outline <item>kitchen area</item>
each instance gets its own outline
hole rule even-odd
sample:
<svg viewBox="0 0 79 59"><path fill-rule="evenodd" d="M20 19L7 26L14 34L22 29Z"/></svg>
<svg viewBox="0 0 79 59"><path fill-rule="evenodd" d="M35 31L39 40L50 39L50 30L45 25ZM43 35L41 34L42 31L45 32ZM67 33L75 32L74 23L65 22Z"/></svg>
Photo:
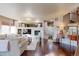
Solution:
<svg viewBox="0 0 79 59"><path fill-rule="evenodd" d="M45 37L44 38L51 42L56 43L58 43L61 49L62 47L63 51L64 51L70 56L78 56L79 54L79 47L78 49L79 41L79 7L76 8L72 11L71 11L64 15L60 18L56 18L52 20L51 18L50 21L44 21L45 26L44 27L44 33Z"/></svg>

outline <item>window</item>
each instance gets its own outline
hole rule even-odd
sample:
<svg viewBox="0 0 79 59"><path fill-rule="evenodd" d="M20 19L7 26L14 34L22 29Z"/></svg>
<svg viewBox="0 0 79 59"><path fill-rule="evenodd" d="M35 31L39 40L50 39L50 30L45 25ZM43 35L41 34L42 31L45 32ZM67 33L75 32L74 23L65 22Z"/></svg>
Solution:
<svg viewBox="0 0 79 59"><path fill-rule="evenodd" d="M2 25L1 28L1 33L4 34L9 34L10 32L9 33L10 29L9 31L9 26L5 25Z"/></svg>
<svg viewBox="0 0 79 59"><path fill-rule="evenodd" d="M17 30L15 26L11 26L10 33L12 34L16 34L17 32Z"/></svg>
<svg viewBox="0 0 79 59"><path fill-rule="evenodd" d="M15 26L14 26L2 25L1 28L1 33L4 34L16 34L17 32L15 31L17 31Z"/></svg>

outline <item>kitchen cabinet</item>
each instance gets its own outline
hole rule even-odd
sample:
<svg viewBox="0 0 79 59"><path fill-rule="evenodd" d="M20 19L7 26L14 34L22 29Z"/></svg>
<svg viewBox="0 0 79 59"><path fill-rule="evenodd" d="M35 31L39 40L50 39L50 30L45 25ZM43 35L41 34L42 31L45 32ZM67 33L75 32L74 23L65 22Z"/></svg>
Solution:
<svg viewBox="0 0 79 59"><path fill-rule="evenodd" d="M66 27L68 24L77 23L79 22L79 17L76 13L72 12L70 13L69 13L63 16L63 21Z"/></svg>

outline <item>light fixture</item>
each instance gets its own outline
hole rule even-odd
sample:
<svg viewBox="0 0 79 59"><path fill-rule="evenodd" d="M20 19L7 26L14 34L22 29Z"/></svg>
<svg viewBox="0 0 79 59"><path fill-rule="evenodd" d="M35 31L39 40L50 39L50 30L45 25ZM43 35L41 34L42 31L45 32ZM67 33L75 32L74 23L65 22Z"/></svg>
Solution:
<svg viewBox="0 0 79 59"><path fill-rule="evenodd" d="M18 23L21 23L23 21L19 20L18 19Z"/></svg>
<svg viewBox="0 0 79 59"><path fill-rule="evenodd" d="M41 21L38 19L36 19L35 22L38 23Z"/></svg>
<svg viewBox="0 0 79 59"><path fill-rule="evenodd" d="M64 24L62 22L59 27L60 27L60 30L63 30L64 28Z"/></svg>
<svg viewBox="0 0 79 59"><path fill-rule="evenodd" d="M30 21L32 19L29 17L25 19L28 21Z"/></svg>

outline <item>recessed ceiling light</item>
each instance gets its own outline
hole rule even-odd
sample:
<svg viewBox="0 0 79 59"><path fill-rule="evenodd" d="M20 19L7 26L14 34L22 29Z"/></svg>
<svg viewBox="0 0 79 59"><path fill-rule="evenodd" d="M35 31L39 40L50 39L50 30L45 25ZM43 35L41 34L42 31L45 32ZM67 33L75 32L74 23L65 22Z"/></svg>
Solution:
<svg viewBox="0 0 79 59"><path fill-rule="evenodd" d="M18 20L19 23L23 21L19 20Z"/></svg>
<svg viewBox="0 0 79 59"><path fill-rule="evenodd" d="M26 12L24 16L27 17L34 17L34 15L30 12L28 10L27 14Z"/></svg>
<svg viewBox="0 0 79 59"><path fill-rule="evenodd" d="M34 22L38 23L41 21L37 20Z"/></svg>

